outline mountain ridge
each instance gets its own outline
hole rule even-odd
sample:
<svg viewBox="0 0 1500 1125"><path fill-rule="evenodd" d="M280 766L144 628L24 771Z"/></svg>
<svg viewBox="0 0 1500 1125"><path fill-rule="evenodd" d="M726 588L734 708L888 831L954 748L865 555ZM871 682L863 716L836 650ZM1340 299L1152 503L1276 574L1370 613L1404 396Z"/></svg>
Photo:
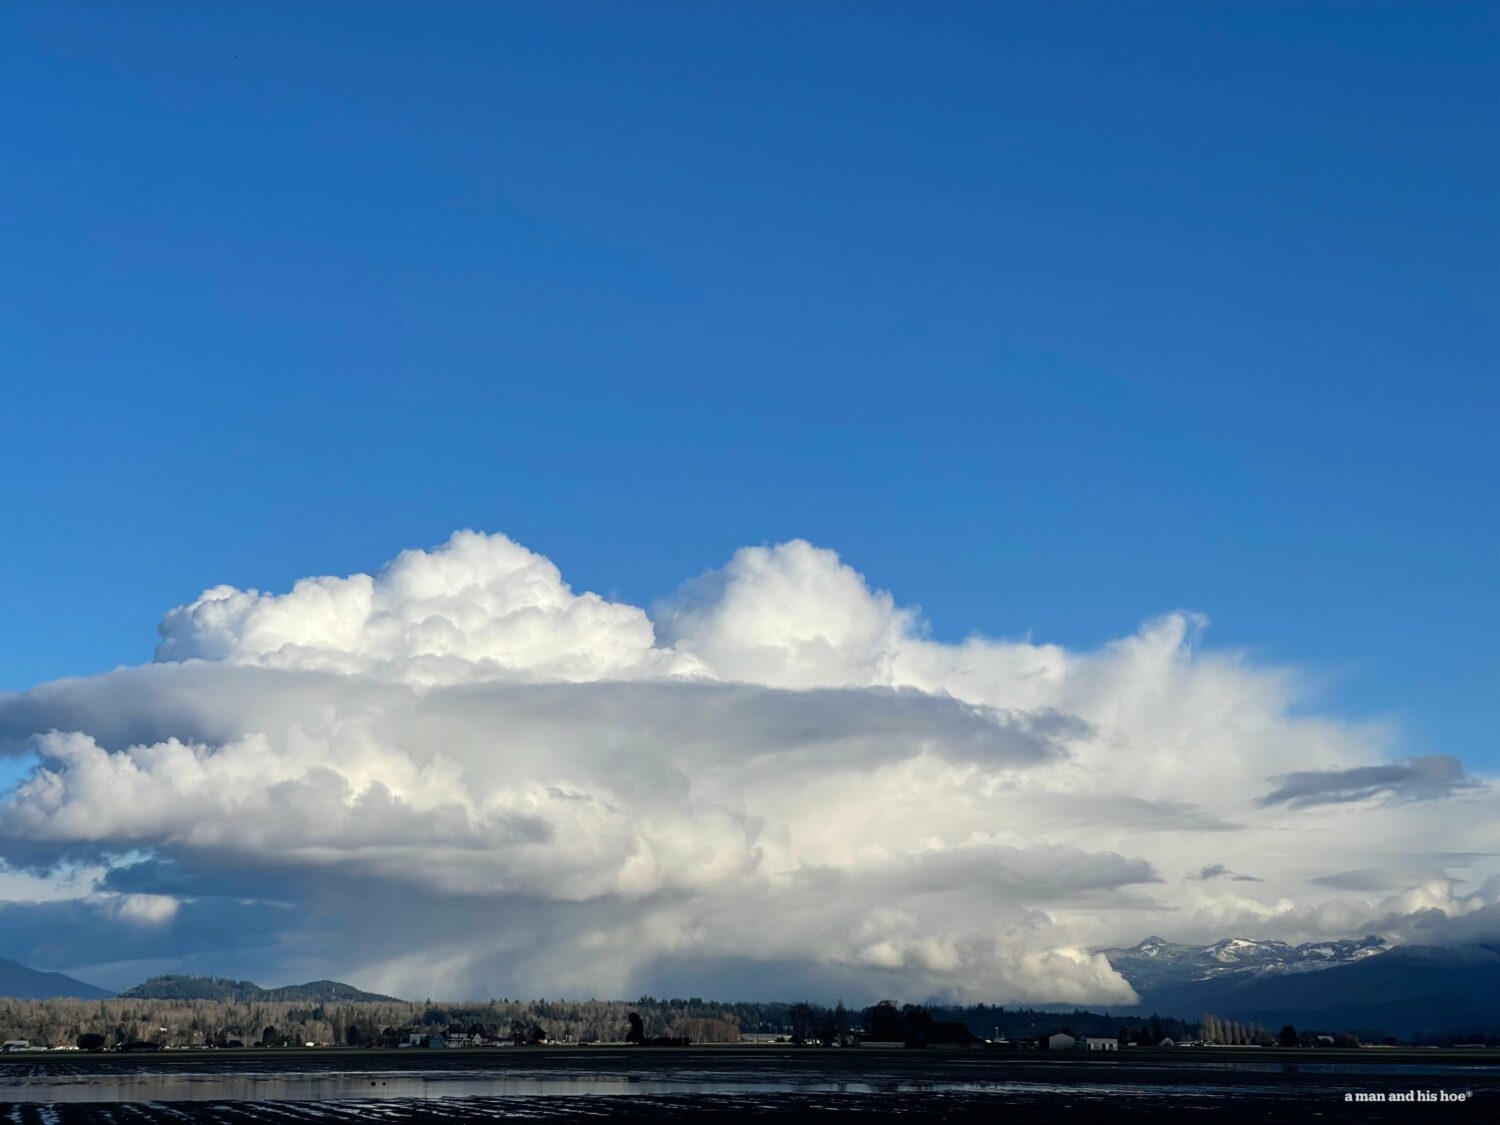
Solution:
<svg viewBox="0 0 1500 1125"><path fill-rule="evenodd" d="M325 980L268 988L264 988L251 981L211 976L179 975L164 975L150 978L120 993L119 998L126 999L212 1000L240 1002L256 1002L399 1001L396 997L364 991L344 982Z"/></svg>
<svg viewBox="0 0 1500 1125"><path fill-rule="evenodd" d="M12 959L0 958L0 996L17 999L38 1000L61 998L104 999L116 995L109 990L81 981L62 973L35 969Z"/></svg>
<svg viewBox="0 0 1500 1125"><path fill-rule="evenodd" d="M1379 936L1306 943L1294 946L1278 940L1259 940L1231 937L1206 945L1175 944L1153 935L1131 948L1107 948L1096 950L1140 992L1151 991L1166 985L1180 986L1191 981L1239 979L1323 971L1389 952L1391 947Z"/></svg>
<svg viewBox="0 0 1500 1125"><path fill-rule="evenodd" d="M1500 944L1390 946L1374 935L1361 939L1291 945L1282 942L1229 938L1204 946L1176 945L1152 936L1131 949L1099 949L1136 991L1140 1000L1131 1010L1154 1010L1194 1018L1208 1012L1224 1017L1275 1025L1287 1022L1404 1036L1449 1032L1500 1030Z"/></svg>

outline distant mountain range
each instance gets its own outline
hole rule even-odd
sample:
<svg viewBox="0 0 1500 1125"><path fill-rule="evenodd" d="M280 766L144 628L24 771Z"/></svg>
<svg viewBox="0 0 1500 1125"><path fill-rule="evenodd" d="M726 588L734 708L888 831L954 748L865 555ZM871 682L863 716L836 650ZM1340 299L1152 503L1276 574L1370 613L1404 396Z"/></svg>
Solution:
<svg viewBox="0 0 1500 1125"><path fill-rule="evenodd" d="M1464 1032L1500 1032L1500 943L1451 946L1391 946L1374 936L1358 939L1292 945L1282 942L1229 938L1207 945L1179 945L1152 936L1134 947L1099 950L1135 989L1141 999L1131 1010L1196 1020L1209 1011L1223 1018L1259 1022L1274 1030L1289 1022L1301 1028L1406 1037ZM174 975L154 977L119 994L121 998L250 1002L392 1001L397 999L328 980L265 989L249 981L205 976ZM108 999L113 993L56 972L41 972L12 960L0 959L0 997Z"/></svg>
<svg viewBox="0 0 1500 1125"><path fill-rule="evenodd" d="M85 999L103 999L115 995L108 990L80 981L61 973L36 970L10 959L0 959L0 996L22 999L78 998Z"/></svg>
<svg viewBox="0 0 1500 1125"><path fill-rule="evenodd" d="M264 1002L391 1001L397 998L363 991L345 983L328 980L265 989L249 981L205 976L167 975L152 978L119 994L123 998L183 1000L212 1000L242 1002Z"/></svg>
<svg viewBox="0 0 1500 1125"><path fill-rule="evenodd" d="M1500 945L1390 947L1377 937L1291 946L1284 942L1225 939L1207 946L1177 945L1152 936L1133 948L1099 950L1141 995L1139 1008L1193 1018L1210 1011L1222 1017L1261 1022L1274 1028L1288 1022L1303 1026L1407 1036L1424 1033L1500 1029Z"/></svg>
<svg viewBox="0 0 1500 1125"><path fill-rule="evenodd" d="M1206 983L1237 988L1263 978L1325 970L1383 954L1389 949L1379 937L1370 936L1358 941L1343 940L1293 946L1283 942L1227 938L1207 946L1177 945L1153 935L1131 949L1100 949L1114 967L1142 994L1192 990Z"/></svg>
<svg viewBox="0 0 1500 1125"><path fill-rule="evenodd" d="M170 975L151 978L117 995L121 998L183 1000L262 1001L266 1002L389 1001L397 998L363 991L343 982L324 980L272 988L263 988L249 981L204 976ZM104 999L116 996L113 992L75 979L61 973L36 970L13 960L0 958L0 997L37 1000L61 998Z"/></svg>

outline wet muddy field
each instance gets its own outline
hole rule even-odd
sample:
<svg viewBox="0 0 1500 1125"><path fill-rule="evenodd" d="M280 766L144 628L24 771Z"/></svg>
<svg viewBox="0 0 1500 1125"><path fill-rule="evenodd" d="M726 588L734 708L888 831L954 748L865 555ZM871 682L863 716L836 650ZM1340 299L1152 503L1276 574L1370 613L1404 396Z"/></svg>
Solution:
<svg viewBox="0 0 1500 1125"><path fill-rule="evenodd" d="M374 1121L404 1122L563 1121L640 1122L793 1120L835 1112L860 1122L891 1121L1363 1121L1413 1117L1500 1122L1500 1053L1133 1051L1108 1059L966 1052L713 1048L661 1051L595 1048L562 1050L173 1052L156 1055L39 1055L0 1060L0 1122L39 1123Z"/></svg>

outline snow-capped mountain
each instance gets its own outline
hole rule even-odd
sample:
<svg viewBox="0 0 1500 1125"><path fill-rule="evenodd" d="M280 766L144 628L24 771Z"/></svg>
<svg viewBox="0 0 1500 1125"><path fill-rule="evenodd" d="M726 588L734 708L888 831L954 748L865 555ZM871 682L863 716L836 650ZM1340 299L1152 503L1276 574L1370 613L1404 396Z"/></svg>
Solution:
<svg viewBox="0 0 1500 1125"><path fill-rule="evenodd" d="M1205 981L1227 982L1322 970L1353 963L1387 952L1389 948L1381 938L1371 935L1362 939L1321 942L1292 946L1285 942L1227 938L1206 946L1173 944L1159 937L1149 937L1133 948L1099 950L1142 996L1162 990Z"/></svg>
<svg viewBox="0 0 1500 1125"><path fill-rule="evenodd" d="M1205 946L1172 944L1154 936L1129 949L1100 950L1140 994L1136 1009L1193 1018L1205 1012L1277 1026L1284 1022L1360 1032L1368 1037L1500 1030L1500 944L1389 947L1377 937L1291 946L1283 942L1227 939Z"/></svg>

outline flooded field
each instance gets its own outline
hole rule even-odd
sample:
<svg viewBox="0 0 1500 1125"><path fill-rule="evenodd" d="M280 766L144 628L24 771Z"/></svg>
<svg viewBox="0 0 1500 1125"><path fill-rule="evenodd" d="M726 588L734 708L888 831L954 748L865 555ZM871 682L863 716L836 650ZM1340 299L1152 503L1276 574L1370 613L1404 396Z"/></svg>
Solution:
<svg viewBox="0 0 1500 1125"><path fill-rule="evenodd" d="M833 1111L861 1120L1155 1121L1208 1117L1222 1121L1349 1121L1432 1114L1443 1120L1500 1121L1500 1060L1484 1054L1355 1051L1344 1056L1250 1051L1129 1052L1110 1059L963 1052L839 1051L751 1048L660 1050L601 1049L422 1052L183 1052L154 1055L17 1056L0 1062L0 1123L383 1121L399 1122L566 1121L784 1120Z"/></svg>

